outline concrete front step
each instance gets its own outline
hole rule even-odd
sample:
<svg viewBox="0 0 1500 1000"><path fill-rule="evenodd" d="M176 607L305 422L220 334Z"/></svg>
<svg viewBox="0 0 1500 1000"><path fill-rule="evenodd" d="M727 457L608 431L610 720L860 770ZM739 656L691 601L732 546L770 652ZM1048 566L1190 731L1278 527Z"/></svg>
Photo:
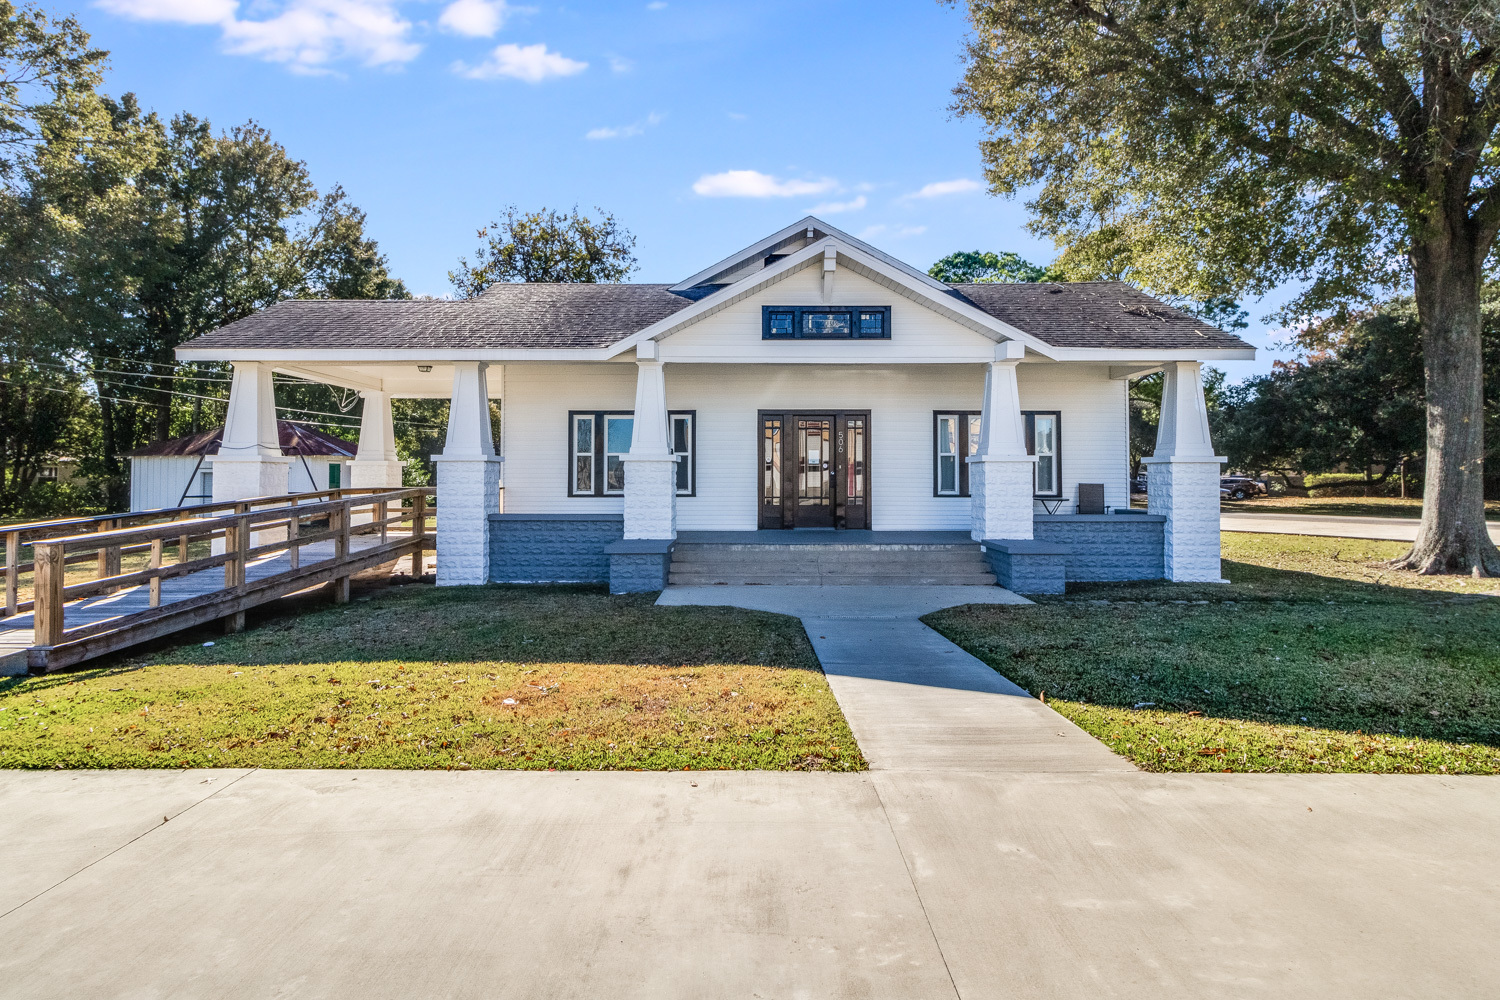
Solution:
<svg viewBox="0 0 1500 1000"><path fill-rule="evenodd" d="M672 570L668 581L675 586L760 585L769 586L997 586L997 579L990 573L923 575L906 573L890 574L861 574L833 573L816 576L811 575L690 572Z"/></svg>
<svg viewBox="0 0 1500 1000"><path fill-rule="evenodd" d="M820 585L910 586L996 586L996 578L977 543L833 543L821 544L728 543L724 544L680 543L673 550L669 581L675 585L764 585L799 586Z"/></svg>

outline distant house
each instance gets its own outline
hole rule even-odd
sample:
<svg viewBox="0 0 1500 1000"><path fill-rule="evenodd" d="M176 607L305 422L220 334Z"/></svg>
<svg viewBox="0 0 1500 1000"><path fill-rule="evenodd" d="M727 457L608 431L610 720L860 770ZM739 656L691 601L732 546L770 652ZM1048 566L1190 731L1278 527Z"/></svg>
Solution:
<svg viewBox="0 0 1500 1000"><path fill-rule="evenodd" d="M155 443L127 454L130 461L131 510L138 511L209 503L213 496L213 461L222 441L222 426L204 432ZM312 428L286 421L277 421L281 453L291 460L287 478L287 493L300 493L335 488L346 485L349 477L343 465L356 455L356 444Z"/></svg>

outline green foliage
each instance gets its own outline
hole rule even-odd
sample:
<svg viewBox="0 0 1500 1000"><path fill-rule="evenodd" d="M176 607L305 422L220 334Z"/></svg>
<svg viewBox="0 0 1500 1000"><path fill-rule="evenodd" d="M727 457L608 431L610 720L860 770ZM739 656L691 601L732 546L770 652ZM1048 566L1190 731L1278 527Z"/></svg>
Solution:
<svg viewBox="0 0 1500 1000"><path fill-rule="evenodd" d="M1060 269L1126 275L1149 290L1196 299L1268 290L1289 279L1312 279L1289 311L1300 314L1364 300L1369 289L1396 288L1411 280L1407 254L1414 236L1424 240L1449 192L1468 212L1478 239L1492 241L1500 218L1500 155L1492 136L1500 107L1499 21L1490 5L1431 0L1280 3L1272 0L1198 0L1166 5L1139 0L1058 7L1043 0L969 0L974 35L955 109L983 120L990 131L981 148L991 189L1007 195L1038 184L1032 228L1060 241ZM1438 66L1458 66L1437 83Z"/></svg>
<svg viewBox="0 0 1500 1000"><path fill-rule="evenodd" d="M977 251L954 252L935 263L929 270L929 276L948 283L1016 282L1031 283L1059 279L1046 267L1032 264L1016 254L1009 252L994 253Z"/></svg>
<svg viewBox="0 0 1500 1000"><path fill-rule="evenodd" d="M1420 323L1411 298L1397 298L1339 324L1325 323L1302 332L1303 357L1229 390L1215 424L1215 440L1236 467L1292 472L1330 473L1383 464L1385 471L1373 481L1382 484L1403 458L1409 459L1409 471L1419 476L1426 449L1424 420L1425 386ZM1492 284L1484 290L1483 327L1487 467L1500 466L1500 284ZM1500 468L1486 475L1487 494L1500 496Z"/></svg>
<svg viewBox="0 0 1500 1000"><path fill-rule="evenodd" d="M365 216L338 187L321 197L306 168L254 122L221 132L186 112L168 122L142 112L132 94L115 99L99 92L103 55L73 19L50 21L35 9L0 0L0 252L0 371L8 377L24 362L69 382L74 412L89 415L98 432L81 441L81 469L104 488L111 509L127 503L122 453L156 439L212 426L222 419L228 371L223 365L177 366L173 354L177 344L287 298L409 298L365 230ZM59 446L50 426L23 418L0 390L0 467ZM329 411L319 389L299 404ZM26 467L8 473L17 489L27 486Z"/></svg>
<svg viewBox="0 0 1500 1000"><path fill-rule="evenodd" d="M467 258L460 258L458 267L447 275L460 298L473 298L496 282L546 282L593 283L622 281L635 269L634 238L612 215L599 208L599 219L581 214L575 206L570 214L545 209L527 214L510 205L500 219L477 231L481 242L472 265Z"/></svg>
<svg viewBox="0 0 1500 1000"><path fill-rule="evenodd" d="M72 481L68 482L40 481L21 489L0 489L0 515L25 521L88 516L107 512L106 500L103 493L89 481Z"/></svg>

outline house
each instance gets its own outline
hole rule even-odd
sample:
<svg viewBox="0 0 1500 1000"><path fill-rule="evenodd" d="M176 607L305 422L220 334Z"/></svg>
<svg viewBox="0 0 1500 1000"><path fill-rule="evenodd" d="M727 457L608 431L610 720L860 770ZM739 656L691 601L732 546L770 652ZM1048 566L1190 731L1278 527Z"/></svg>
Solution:
<svg viewBox="0 0 1500 1000"><path fill-rule="evenodd" d="M1202 363L1254 357L1252 346L1120 283L948 285L811 216L672 284L501 284L468 301L286 301L182 345L179 359L234 363L228 430L214 459L216 500L285 490L288 460L275 445L272 371L356 389L366 398L359 450L349 469L353 487L400 484L389 413L392 396L450 399L446 443L438 465L438 583L607 580L616 591L659 589L671 576L703 581L807 579L947 580L981 570L1022 592L1058 591L1067 579L1219 580L1219 458L1211 446L1200 376ZM1165 375L1162 427L1151 465L1149 513L1129 513L1127 379L1158 370ZM493 440L488 404L502 407L500 441Z"/></svg>
<svg viewBox="0 0 1500 1000"><path fill-rule="evenodd" d="M214 499L214 461L220 449L224 428L220 427L178 438L157 442L127 454L130 461L131 511L138 511L204 504ZM346 480L345 464L357 454L354 444L316 429L282 420L276 422L278 453L287 460L286 479L273 494L311 492L340 487Z"/></svg>

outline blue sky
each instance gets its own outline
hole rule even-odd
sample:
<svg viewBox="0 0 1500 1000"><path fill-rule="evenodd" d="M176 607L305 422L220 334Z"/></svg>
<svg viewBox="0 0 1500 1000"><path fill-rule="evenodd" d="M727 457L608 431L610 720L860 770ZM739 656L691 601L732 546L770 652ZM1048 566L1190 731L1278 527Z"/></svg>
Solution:
<svg viewBox="0 0 1500 1000"><path fill-rule="evenodd" d="M255 118L310 168L320 189L341 183L363 209L395 272L417 293L448 295L447 270L475 245L474 231L506 206L606 208L638 236L636 281L675 281L814 210L832 223L921 268L955 249L1010 250L1042 263L1054 249L1026 232L1024 204L988 196L980 184L977 123L951 118L946 108L959 75L966 27L961 9L931 0L663 0L567 5L465 0L90 0L49 8L78 15L99 45L112 51L107 90L136 92L144 106L167 115L186 109L224 127ZM1227 365L1234 380L1270 367L1266 351L1258 362ZM1257 322L1248 337L1263 348L1270 333ZM1253 319L1270 310L1250 304Z"/></svg>

